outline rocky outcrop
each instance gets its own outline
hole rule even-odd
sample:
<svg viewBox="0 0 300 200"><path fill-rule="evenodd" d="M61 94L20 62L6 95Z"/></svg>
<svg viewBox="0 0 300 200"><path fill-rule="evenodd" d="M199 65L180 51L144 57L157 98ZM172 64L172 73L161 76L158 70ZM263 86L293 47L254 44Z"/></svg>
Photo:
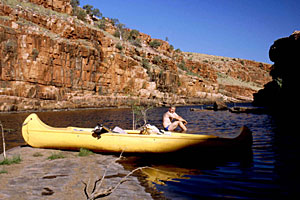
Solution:
<svg viewBox="0 0 300 200"><path fill-rule="evenodd" d="M72 7L70 3L70 0L27 0L35 4L41 5L46 8L48 8L55 11L65 13L70 15L71 13L72 15Z"/></svg>
<svg viewBox="0 0 300 200"><path fill-rule="evenodd" d="M51 149L43 149L26 147L16 147L7 151L7 158L11 159L15 157L22 159L20 163L12 165L1 165L0 199L87 199L84 190L84 186L83 182L88 183L88 192L93 191L94 182L104 175L106 175L102 185L103 192L111 187L115 187L129 171L124 169L122 165L116 162L117 157L112 155L94 154L87 156L79 156L79 152L71 151L63 151ZM114 192L103 199L139 199L152 200L151 194L146 192L144 187L140 185L137 177L129 176L126 181L116 188ZM0 154L0 161L3 161L3 154ZM156 192L151 187L149 190Z"/></svg>
<svg viewBox="0 0 300 200"><path fill-rule="evenodd" d="M176 51L165 41L154 39L143 33L132 36L130 40L121 40L113 35L117 29L109 20L105 20L105 28L99 29L99 19L82 21L75 16L68 15L73 11L68 0L54 0L50 1L33 0L29 1L1 1L0 6L0 100L0 109L5 110L65 109L74 108L101 107L114 107L127 106L133 102L144 102L159 106L166 104L187 104L207 102L222 99L226 101L252 101L252 93L259 89L271 79L268 73L270 65L245 60ZM132 30L127 29L127 34Z"/></svg>
<svg viewBox="0 0 300 200"><path fill-rule="evenodd" d="M296 97L297 98L295 93L298 89L298 79L300 61L299 57L300 47L300 31L295 31L291 36L283 38L276 40L270 48L269 53L270 58L274 63L270 72L272 77L272 81L268 82L263 89L254 94L254 104L259 106L263 106L267 107L272 110L276 110L280 112L283 110L286 110L285 104L289 103L290 106Z"/></svg>

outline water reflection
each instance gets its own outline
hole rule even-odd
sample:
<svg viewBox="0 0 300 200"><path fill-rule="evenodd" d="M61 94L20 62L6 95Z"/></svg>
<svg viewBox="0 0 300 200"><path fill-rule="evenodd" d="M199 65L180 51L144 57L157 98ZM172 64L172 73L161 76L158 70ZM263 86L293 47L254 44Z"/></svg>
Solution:
<svg viewBox="0 0 300 200"><path fill-rule="evenodd" d="M126 156L120 163L128 170L132 170L138 167L147 166L152 168L142 170L142 175L147 182L146 184L159 190L167 193L167 197L172 199L181 198L188 196L196 190L192 189L187 192L187 194L182 195L176 193L182 189L180 188L185 188L189 185L194 189L200 183L205 180L215 182L210 178L222 177L227 179L233 176L240 176L244 170L251 168L253 165L253 158L252 149L241 151L230 151L222 152L218 151L214 152L211 151L207 152L198 152L197 154L189 155L177 154L171 155L154 155L132 156ZM191 186L190 184L200 177L200 182L195 185ZM168 193L171 188L172 192ZM172 189L173 184L175 188ZM199 197L201 193L196 196Z"/></svg>
<svg viewBox="0 0 300 200"><path fill-rule="evenodd" d="M146 179L150 185L154 187L154 184L163 185L165 185L165 182L169 181L176 182L181 182L177 179L189 179L189 177L186 177L187 173L190 173L190 171L186 172L186 170L183 170L183 172L181 172L181 169L171 170L173 171L169 170L175 167L169 166L165 166L162 168L157 167L153 168L154 167L142 169L142 173L146 176Z"/></svg>

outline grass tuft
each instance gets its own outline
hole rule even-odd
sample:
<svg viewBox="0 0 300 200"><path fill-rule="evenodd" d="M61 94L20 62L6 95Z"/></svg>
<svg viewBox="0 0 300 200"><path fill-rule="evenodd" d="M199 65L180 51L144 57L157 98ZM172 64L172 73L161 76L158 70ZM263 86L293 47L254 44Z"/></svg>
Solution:
<svg viewBox="0 0 300 200"><path fill-rule="evenodd" d="M8 173L6 170L2 169L1 171L0 169L0 174L4 174Z"/></svg>
<svg viewBox="0 0 300 200"><path fill-rule="evenodd" d="M50 159L48 160L62 159L66 157L61 153L51 153L53 154L46 159Z"/></svg>
<svg viewBox="0 0 300 200"><path fill-rule="evenodd" d="M21 162L22 160L20 156L20 155L16 156L12 156L14 157L10 159L8 158L6 158L0 162L0 165L8 165L17 164Z"/></svg>
<svg viewBox="0 0 300 200"><path fill-rule="evenodd" d="M79 152L78 156L83 156L81 157L92 155L93 153L93 152L89 150L84 148L80 148L80 152Z"/></svg>

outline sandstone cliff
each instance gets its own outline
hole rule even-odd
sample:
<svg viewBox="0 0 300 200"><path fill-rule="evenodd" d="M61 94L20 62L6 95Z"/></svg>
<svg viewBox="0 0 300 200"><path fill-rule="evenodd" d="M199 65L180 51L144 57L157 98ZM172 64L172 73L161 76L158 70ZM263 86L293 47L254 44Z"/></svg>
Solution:
<svg viewBox="0 0 300 200"><path fill-rule="evenodd" d="M127 106L134 102L144 102L159 106L166 104L197 104L222 99L226 101L251 101L253 93L262 88L264 84L271 80L269 73L270 65L247 60L192 53L186 53L175 50L168 42L152 38L148 35L140 33L130 35L130 40L122 40L118 37L113 36L117 28L111 20L103 20L89 18L83 21L72 15L72 7L69 0L55 0L49 1L37 0L19 1L1 0L0 8L0 110L6 111L23 110L58 109L86 108L95 107L112 107ZM131 29L126 29L128 34Z"/></svg>

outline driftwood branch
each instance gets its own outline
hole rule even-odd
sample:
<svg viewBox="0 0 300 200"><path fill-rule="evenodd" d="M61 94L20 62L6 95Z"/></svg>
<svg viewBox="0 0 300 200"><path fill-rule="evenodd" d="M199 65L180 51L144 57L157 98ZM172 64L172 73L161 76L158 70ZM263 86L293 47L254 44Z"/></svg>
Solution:
<svg viewBox="0 0 300 200"><path fill-rule="evenodd" d="M114 187L112 192L117 189L117 187L128 180L127 178L135 172L139 170L145 169L146 168L150 168L147 166L143 167L139 167L135 169L130 172L124 177L120 180L118 184Z"/></svg>
<svg viewBox="0 0 300 200"><path fill-rule="evenodd" d="M107 167L100 181L100 183L98 189L102 187L101 186L108 170L111 165L116 162L122 158L123 151L122 151L119 157L110 163ZM94 192L95 192L97 185L98 180L97 180L94 185L93 193Z"/></svg>
<svg viewBox="0 0 300 200"><path fill-rule="evenodd" d="M6 149L5 144L5 139L3 127L1 120L0 122L1 130L2 134L3 146L3 155L5 160L6 158L6 152L5 147Z"/></svg>
<svg viewBox="0 0 300 200"><path fill-rule="evenodd" d="M127 181L128 181L128 177L133 174L133 173L137 171L149 167L140 167L135 169L130 172L124 177L114 186L112 186L106 189L102 189L99 184L98 186L97 183L100 179L95 181L96 190L89 195L87 191L87 185L84 181L83 183L85 186L84 190L87 200L94 200L108 196L114 192L121 184Z"/></svg>
<svg viewBox="0 0 300 200"><path fill-rule="evenodd" d="M83 184L85 185L84 190L85 195L87 198L88 200L89 196L87 190L87 184L86 183L82 181Z"/></svg>
<svg viewBox="0 0 300 200"><path fill-rule="evenodd" d="M137 171L149 167L140 167L135 169L130 172L124 177L119 181L119 183L114 186L108 187L110 188L104 189L102 188L102 184L105 178L107 172L110 166L114 163L122 158L122 152L119 157L110 163L107 167L101 179L97 179L94 183L93 189L91 193L89 194L87 190L89 185L89 182L87 185L86 183L82 181L83 184L85 185L84 190L85 195L87 199L88 200L94 200L108 196L114 192L121 184L127 181L127 178L135 172Z"/></svg>

